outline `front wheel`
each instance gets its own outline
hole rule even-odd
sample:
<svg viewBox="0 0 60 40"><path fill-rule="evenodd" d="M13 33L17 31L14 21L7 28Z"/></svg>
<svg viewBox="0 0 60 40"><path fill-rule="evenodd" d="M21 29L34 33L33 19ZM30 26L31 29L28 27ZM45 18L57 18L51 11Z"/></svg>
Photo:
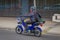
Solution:
<svg viewBox="0 0 60 40"><path fill-rule="evenodd" d="M42 32L37 28L35 28L34 36L35 35L37 37L41 37Z"/></svg>
<svg viewBox="0 0 60 40"><path fill-rule="evenodd" d="M17 27L16 28L15 30L17 34L21 34L22 32L21 28Z"/></svg>

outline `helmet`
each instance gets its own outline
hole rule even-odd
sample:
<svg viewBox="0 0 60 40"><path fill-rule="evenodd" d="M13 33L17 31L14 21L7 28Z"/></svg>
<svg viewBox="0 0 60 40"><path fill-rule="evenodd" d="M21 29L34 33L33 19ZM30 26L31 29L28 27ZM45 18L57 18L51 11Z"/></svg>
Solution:
<svg viewBox="0 0 60 40"><path fill-rule="evenodd" d="M30 9L33 13L35 11L36 7L32 6L31 7Z"/></svg>

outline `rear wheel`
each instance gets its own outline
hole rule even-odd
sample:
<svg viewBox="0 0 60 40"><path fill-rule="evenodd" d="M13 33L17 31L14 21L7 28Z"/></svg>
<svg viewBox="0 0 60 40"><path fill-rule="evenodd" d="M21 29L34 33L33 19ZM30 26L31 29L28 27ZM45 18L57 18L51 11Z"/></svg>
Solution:
<svg viewBox="0 0 60 40"><path fill-rule="evenodd" d="M21 28L17 27L16 28L15 30L17 34L21 34L22 32Z"/></svg>
<svg viewBox="0 0 60 40"><path fill-rule="evenodd" d="M35 28L34 36L35 35L37 37L41 37L42 32L37 28Z"/></svg>

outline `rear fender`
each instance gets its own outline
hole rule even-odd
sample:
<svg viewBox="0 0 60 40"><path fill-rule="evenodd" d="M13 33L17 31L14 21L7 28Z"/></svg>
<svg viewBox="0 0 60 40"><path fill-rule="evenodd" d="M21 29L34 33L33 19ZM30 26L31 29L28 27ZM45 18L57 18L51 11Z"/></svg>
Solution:
<svg viewBox="0 0 60 40"><path fill-rule="evenodd" d="M36 27L36 28L42 32L42 29L38 27Z"/></svg>

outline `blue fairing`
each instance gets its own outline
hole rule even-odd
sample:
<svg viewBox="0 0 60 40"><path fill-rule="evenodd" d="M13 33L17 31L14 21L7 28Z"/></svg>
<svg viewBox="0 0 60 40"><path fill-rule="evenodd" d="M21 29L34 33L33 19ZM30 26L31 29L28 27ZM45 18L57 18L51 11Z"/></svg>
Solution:
<svg viewBox="0 0 60 40"><path fill-rule="evenodd" d="M25 28L27 25L24 21L25 20L22 20L22 24Z"/></svg>
<svg viewBox="0 0 60 40"><path fill-rule="evenodd" d="M34 27L30 26L29 28L28 26L28 30L34 30Z"/></svg>
<svg viewBox="0 0 60 40"><path fill-rule="evenodd" d="M22 26L19 25L17 26L20 30L21 29L22 32L23 30Z"/></svg>

